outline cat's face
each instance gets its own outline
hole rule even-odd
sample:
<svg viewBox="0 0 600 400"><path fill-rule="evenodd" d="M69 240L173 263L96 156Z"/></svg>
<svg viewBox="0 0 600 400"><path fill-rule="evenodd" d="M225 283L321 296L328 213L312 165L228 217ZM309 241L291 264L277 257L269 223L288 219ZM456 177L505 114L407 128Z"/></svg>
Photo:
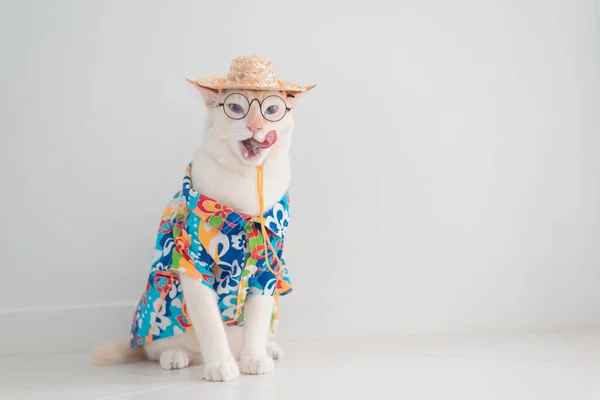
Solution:
<svg viewBox="0 0 600 400"><path fill-rule="evenodd" d="M277 91L227 90L220 93L202 88L201 89L214 129L218 135L204 139L226 142L229 151L242 163L249 166L259 166L273 152L289 151L294 123L295 99L296 94L289 94L285 95Z"/></svg>

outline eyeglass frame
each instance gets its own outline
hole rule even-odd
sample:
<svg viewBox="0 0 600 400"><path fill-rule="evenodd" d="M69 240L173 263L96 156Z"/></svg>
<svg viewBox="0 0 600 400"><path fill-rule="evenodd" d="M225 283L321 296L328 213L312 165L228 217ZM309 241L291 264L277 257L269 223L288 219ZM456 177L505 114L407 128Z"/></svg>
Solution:
<svg viewBox="0 0 600 400"><path fill-rule="evenodd" d="M261 101L257 98L253 98L251 101L243 94L238 92L234 92L229 94L223 101L222 103L218 103L218 107L223 107L224 112L227 117L233 120L240 120L246 117L249 113L251 109L253 101L257 101L261 115L269 122L278 122L282 120L287 114L292 109L288 105L284 98L276 95L270 95L266 97ZM227 99L234 95L239 95L245 98L248 103L248 109L244 115L239 118L233 118L225 111L224 106ZM271 120L264 115L262 109L262 105L264 101L271 97L276 97L282 100L285 105L285 112L281 118L277 120ZM287 96L295 97L291 95Z"/></svg>

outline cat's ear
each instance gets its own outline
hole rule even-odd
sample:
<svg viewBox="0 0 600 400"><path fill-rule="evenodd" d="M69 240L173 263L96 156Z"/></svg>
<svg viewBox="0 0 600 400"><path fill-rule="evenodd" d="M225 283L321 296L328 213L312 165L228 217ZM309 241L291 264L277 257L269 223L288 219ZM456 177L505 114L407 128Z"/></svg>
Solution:
<svg viewBox="0 0 600 400"><path fill-rule="evenodd" d="M306 87L306 90L301 92L297 91L286 91L285 94L287 98L297 99L299 98L303 98L306 93L316 87L318 85L314 84L316 85L311 85Z"/></svg>
<svg viewBox="0 0 600 400"><path fill-rule="evenodd" d="M208 108L214 108L218 107L219 101L219 91L216 89L209 88L198 84L196 81L185 78L191 84L202 94L204 101L205 106Z"/></svg>

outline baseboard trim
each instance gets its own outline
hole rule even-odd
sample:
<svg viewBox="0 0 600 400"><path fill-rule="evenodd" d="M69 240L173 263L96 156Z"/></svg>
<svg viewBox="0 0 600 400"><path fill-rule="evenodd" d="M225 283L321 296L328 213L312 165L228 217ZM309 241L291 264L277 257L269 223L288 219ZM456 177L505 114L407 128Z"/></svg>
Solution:
<svg viewBox="0 0 600 400"><path fill-rule="evenodd" d="M0 315L26 312L47 312L87 309L107 308L124 307L131 307L137 305L133 302L105 302L103 303L97 303L78 305L68 305L46 306L32 306L13 308L0 308Z"/></svg>
<svg viewBox="0 0 600 400"><path fill-rule="evenodd" d="M133 314L136 306L135 302L119 302L117 303L97 303L84 305L66 306L41 306L18 308L6 308L0 310L0 328L2 332L2 339L0 343L0 355L31 354L44 354L89 351L95 345L105 340L110 339L128 338Z"/></svg>

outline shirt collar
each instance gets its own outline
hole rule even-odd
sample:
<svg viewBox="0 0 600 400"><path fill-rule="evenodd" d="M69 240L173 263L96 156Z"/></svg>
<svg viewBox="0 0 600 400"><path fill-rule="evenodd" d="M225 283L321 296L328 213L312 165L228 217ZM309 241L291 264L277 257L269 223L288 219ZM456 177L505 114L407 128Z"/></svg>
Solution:
<svg viewBox="0 0 600 400"><path fill-rule="evenodd" d="M192 163L190 162L186 169L182 187L182 193L186 200L186 203L189 210L213 227L220 230L224 234L233 233L237 233L243 229L247 223L260 223L260 218L249 216L243 213L221 204L215 200L198 192L191 187L191 177ZM266 229L275 235L280 237L284 235L289 221L289 197L287 191L281 200L263 214Z"/></svg>

